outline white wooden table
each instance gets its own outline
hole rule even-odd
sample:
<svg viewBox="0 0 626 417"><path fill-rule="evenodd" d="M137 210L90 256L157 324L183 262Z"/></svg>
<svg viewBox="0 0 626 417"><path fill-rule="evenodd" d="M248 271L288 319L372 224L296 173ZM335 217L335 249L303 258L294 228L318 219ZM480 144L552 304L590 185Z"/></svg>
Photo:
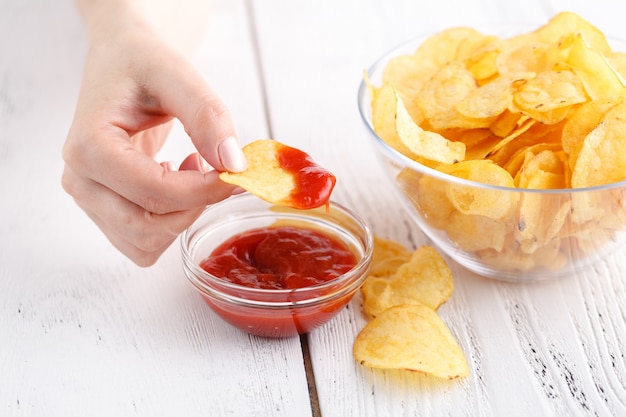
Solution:
<svg viewBox="0 0 626 417"><path fill-rule="evenodd" d="M409 416L626 416L626 249L576 277L528 286L507 284L478 277L451 263L456 286L452 299L440 309L471 363L471 376L459 381L445 382L411 373L370 371L356 364L351 354L353 339L364 323L357 298L329 324L302 338L270 340L249 336L226 325L207 308L183 275L177 242L153 267L142 270L120 255L60 188L61 147L72 118L86 47L84 29L70 0L0 0L0 305L0 416ZM570 8L615 36L624 38L623 2L546 0L505 1L362 1L214 0L212 18L196 58L197 65L230 106L242 141L269 136L305 150L338 175L335 199L361 213L379 235L416 247L427 242L398 204L367 140L356 109L356 93L362 69L387 49L411 37L454 25L499 24L509 22L542 23L557 11ZM176 159L191 147L181 128L174 130L162 159Z"/></svg>

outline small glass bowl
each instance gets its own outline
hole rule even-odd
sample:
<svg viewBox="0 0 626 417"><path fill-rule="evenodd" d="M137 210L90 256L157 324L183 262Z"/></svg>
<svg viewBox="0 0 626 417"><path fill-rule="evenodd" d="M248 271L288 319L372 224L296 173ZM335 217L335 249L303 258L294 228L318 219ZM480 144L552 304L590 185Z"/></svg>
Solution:
<svg viewBox="0 0 626 417"><path fill-rule="evenodd" d="M373 248L373 236L368 226L355 213L332 201L329 206L311 210L301 210L272 205L250 194L242 194L208 207L202 214L180 237L184 271L187 277L213 311L230 324L248 333L266 337L288 337L309 332L333 318L351 299L369 273ZM208 257L213 250L228 238L251 229L266 227L275 224L287 224L316 230L337 239L354 252L357 263L350 271L326 283L295 289L276 290L252 288L231 283L209 273L200 267L201 262Z"/></svg>
<svg viewBox="0 0 626 417"><path fill-rule="evenodd" d="M488 185L455 177L418 163L395 150L376 134L372 125L370 99L366 85L362 80L358 93L358 108L369 139L406 210L424 233L446 254L461 265L482 276L516 282L529 282L569 276L622 247L626 242L626 181L588 188L547 190L509 188ZM497 207L510 206L512 214L497 220L462 212L449 201L453 196L480 199ZM395 56L412 53L427 37L419 37L394 48L379 59L368 70L368 76L374 85L380 85L382 74L387 62ZM486 28L485 33L496 33L504 37L523 32L527 28L515 27ZM612 41L623 47L623 42Z"/></svg>

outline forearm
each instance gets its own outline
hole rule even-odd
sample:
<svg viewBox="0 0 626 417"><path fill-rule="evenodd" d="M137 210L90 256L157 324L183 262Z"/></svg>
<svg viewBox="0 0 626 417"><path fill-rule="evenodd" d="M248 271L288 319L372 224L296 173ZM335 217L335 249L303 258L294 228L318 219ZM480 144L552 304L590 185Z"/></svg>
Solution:
<svg viewBox="0 0 626 417"><path fill-rule="evenodd" d="M176 48L188 54L193 48L199 39L207 20L210 1L206 0L75 0L78 9L85 23L91 43L105 42L113 36L129 29L151 31Z"/></svg>

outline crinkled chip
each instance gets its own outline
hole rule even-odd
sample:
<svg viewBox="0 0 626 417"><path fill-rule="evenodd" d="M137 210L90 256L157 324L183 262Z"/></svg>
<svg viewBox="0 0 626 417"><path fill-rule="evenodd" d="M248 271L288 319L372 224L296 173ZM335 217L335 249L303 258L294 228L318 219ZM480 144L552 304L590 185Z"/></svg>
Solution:
<svg viewBox="0 0 626 417"><path fill-rule="evenodd" d="M565 119L574 105L585 102L587 98L582 82L572 71L566 70L559 71L544 71L522 83L517 83L513 98L513 102L520 112L532 117L535 121L548 124L555 124Z"/></svg>
<svg viewBox="0 0 626 417"><path fill-rule="evenodd" d="M251 193L271 203L303 209L314 208L327 204L336 181L335 176L327 170L315 163L309 155L297 149L271 139L265 139L252 142L242 148L248 162L247 170L238 173L222 172L219 176L222 181L239 186Z"/></svg>
<svg viewBox="0 0 626 417"><path fill-rule="evenodd" d="M587 187L616 182L626 179L626 143L623 138L626 131L626 101L619 104L609 109L598 125L586 136L573 169L571 181L573 187Z"/></svg>
<svg viewBox="0 0 626 417"><path fill-rule="evenodd" d="M517 203L518 193L497 189L481 188L471 185L448 183L446 187L446 194L454 207L461 213L485 216L492 219L504 219L509 217ZM470 160L447 166L441 168L442 171L459 178L495 186L513 188L514 182L510 174L503 168L488 160Z"/></svg>
<svg viewBox="0 0 626 417"><path fill-rule="evenodd" d="M396 112L395 117L396 127L398 136L403 144L415 154L422 158L443 163L453 163L464 159L465 149L465 145L461 142L453 142L448 140L444 137L437 133L424 130L414 121L404 106L402 101L399 97L396 101Z"/></svg>
<svg viewBox="0 0 626 417"><path fill-rule="evenodd" d="M411 257L411 251L398 242L392 240L384 239L378 236L374 236L374 245L370 275L381 277L393 275L399 266L408 261Z"/></svg>
<svg viewBox="0 0 626 417"><path fill-rule="evenodd" d="M443 321L432 309L420 304L405 304L389 308L379 316L368 322L358 335L353 346L353 353L356 360L363 366L382 369L402 369L420 372L440 378L449 379L463 377L469 374L469 367L462 351L449 329Z"/></svg>
<svg viewBox="0 0 626 417"><path fill-rule="evenodd" d="M429 246L422 246L413 252L409 260L401 264L393 274L384 279L377 277L367 279L362 288L364 310L372 317L378 316L383 311L395 305L419 303L427 306L434 310L447 301L453 292L453 281L451 271L443 258L438 251Z"/></svg>

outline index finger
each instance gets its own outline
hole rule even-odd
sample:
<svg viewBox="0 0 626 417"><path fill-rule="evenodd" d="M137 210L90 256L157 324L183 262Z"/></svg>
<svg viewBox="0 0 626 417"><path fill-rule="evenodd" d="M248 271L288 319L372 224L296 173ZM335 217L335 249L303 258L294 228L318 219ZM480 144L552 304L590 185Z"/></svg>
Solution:
<svg viewBox="0 0 626 417"><path fill-rule="evenodd" d="M190 170L172 171L165 168L150 157L134 148L123 128L110 126L108 134L101 131L98 137L88 141L80 141L87 144L81 153L75 145L64 148L64 157L73 170L107 187L150 212L160 214L205 206L227 198L236 188L219 180L217 171L203 172L199 170Z"/></svg>

